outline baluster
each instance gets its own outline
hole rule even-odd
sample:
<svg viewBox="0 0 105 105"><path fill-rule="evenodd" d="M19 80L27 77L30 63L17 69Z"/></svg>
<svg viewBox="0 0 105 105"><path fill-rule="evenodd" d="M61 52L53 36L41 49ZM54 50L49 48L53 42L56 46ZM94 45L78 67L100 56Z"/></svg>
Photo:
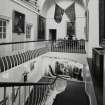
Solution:
<svg viewBox="0 0 105 105"><path fill-rule="evenodd" d="M76 47L75 49L76 46L76 41L74 41L74 54L75 52Z"/></svg>
<svg viewBox="0 0 105 105"><path fill-rule="evenodd" d="M29 51L29 60L31 60L31 51Z"/></svg>
<svg viewBox="0 0 105 105"><path fill-rule="evenodd" d="M29 90L28 101L28 105L30 105L30 97L31 99L30 91L30 87L29 85Z"/></svg>
<svg viewBox="0 0 105 105"><path fill-rule="evenodd" d="M47 95L46 92L46 85L43 85L43 92L44 90L43 97L42 104L46 103L45 102L45 99Z"/></svg>
<svg viewBox="0 0 105 105"><path fill-rule="evenodd" d="M66 52L66 42L64 40L64 52Z"/></svg>
<svg viewBox="0 0 105 105"><path fill-rule="evenodd" d="M29 49L27 52L27 62L29 59Z"/></svg>
<svg viewBox="0 0 105 105"><path fill-rule="evenodd" d="M62 53L63 51L62 46L63 42L62 40L61 43L61 47L60 45L61 51Z"/></svg>
<svg viewBox="0 0 105 105"><path fill-rule="evenodd" d="M83 39L83 53L85 50L85 41Z"/></svg>
<svg viewBox="0 0 105 105"><path fill-rule="evenodd" d="M37 105L37 101L38 97L37 95L38 91L38 87L36 86L34 86L35 92L35 105Z"/></svg>
<svg viewBox="0 0 105 105"><path fill-rule="evenodd" d="M42 92L41 103L43 105L44 93L45 92L44 89L44 85L42 85Z"/></svg>
<svg viewBox="0 0 105 105"><path fill-rule="evenodd" d="M33 89L32 100L32 105L34 105L35 95L34 96L35 92L35 89L33 85Z"/></svg>
<svg viewBox="0 0 105 105"><path fill-rule="evenodd" d="M81 39L81 43L80 46L81 44L80 53L81 53L83 48L83 44Z"/></svg>
<svg viewBox="0 0 105 105"><path fill-rule="evenodd" d="M66 40L65 39L66 49L66 53L68 53L68 44Z"/></svg>
<svg viewBox="0 0 105 105"><path fill-rule="evenodd" d="M46 88L44 84L43 86L43 90L44 92L42 100L42 105L44 105L46 92Z"/></svg>
<svg viewBox="0 0 105 105"><path fill-rule="evenodd" d="M12 68L12 62L10 56L8 56L9 58L10 63L9 61L10 65L11 63L11 67L9 68Z"/></svg>
<svg viewBox="0 0 105 105"><path fill-rule="evenodd" d="M17 56L18 60L18 65L21 64L21 60L19 56L19 54L18 54L14 56Z"/></svg>
<svg viewBox="0 0 105 105"><path fill-rule="evenodd" d="M82 46L83 44L82 52L84 52L84 46L85 48L84 44L84 40L82 40Z"/></svg>
<svg viewBox="0 0 105 105"><path fill-rule="evenodd" d="M58 41L59 45L58 43L58 52L60 52L60 41Z"/></svg>
<svg viewBox="0 0 105 105"><path fill-rule="evenodd" d="M54 49L54 52L57 52L58 50L58 45L59 47L58 42L58 40Z"/></svg>
<svg viewBox="0 0 105 105"><path fill-rule="evenodd" d="M28 61L28 51L26 51L26 61Z"/></svg>
<svg viewBox="0 0 105 105"><path fill-rule="evenodd" d="M73 44L71 40L69 40L70 46L70 52L72 52L73 48Z"/></svg>
<svg viewBox="0 0 105 105"><path fill-rule="evenodd" d="M34 59L34 50L32 50L32 59Z"/></svg>
<svg viewBox="0 0 105 105"><path fill-rule="evenodd" d="M72 51L70 52L74 52L74 42L75 41L71 40L71 45L72 45L71 49Z"/></svg>
<svg viewBox="0 0 105 105"><path fill-rule="evenodd" d="M26 59L25 52L23 52L23 59L25 63L26 61Z"/></svg>
<svg viewBox="0 0 105 105"><path fill-rule="evenodd" d="M21 63L22 64L23 63L22 54L21 52L19 55Z"/></svg>
<svg viewBox="0 0 105 105"><path fill-rule="evenodd" d="M68 44L67 40L65 40L66 47L66 51L68 54Z"/></svg>
<svg viewBox="0 0 105 105"><path fill-rule="evenodd" d="M68 40L66 40L67 44L68 52L69 54L69 44Z"/></svg>
<svg viewBox="0 0 105 105"><path fill-rule="evenodd" d="M24 63L24 57L23 52L21 53L22 63Z"/></svg>
<svg viewBox="0 0 105 105"><path fill-rule="evenodd" d="M81 44L82 46L81 40L79 40L79 53L81 53Z"/></svg>
<svg viewBox="0 0 105 105"><path fill-rule="evenodd" d="M26 86L24 86L24 105L25 105L26 97Z"/></svg>
<svg viewBox="0 0 105 105"><path fill-rule="evenodd" d="M40 105L38 104L39 102L39 96L40 98L39 93L39 86L37 86L37 101L36 105Z"/></svg>
<svg viewBox="0 0 105 105"><path fill-rule="evenodd" d="M1 71L0 72L4 72L5 68L4 67L4 62L1 56L0 58L0 63Z"/></svg>
<svg viewBox="0 0 105 105"><path fill-rule="evenodd" d="M30 61L32 58L32 49L30 52Z"/></svg>
<svg viewBox="0 0 105 105"><path fill-rule="evenodd" d="M74 53L76 53L76 41L74 41Z"/></svg>
<svg viewBox="0 0 105 105"><path fill-rule="evenodd" d="M65 50L65 42L63 40L62 45L62 52L66 51Z"/></svg>
<svg viewBox="0 0 105 105"><path fill-rule="evenodd" d="M60 47L61 41L59 41L59 45L58 49L59 47L59 53L60 51Z"/></svg>
<svg viewBox="0 0 105 105"><path fill-rule="evenodd" d="M77 39L75 45L76 45L75 50L76 48L75 52L78 53L78 43L79 41Z"/></svg>
<svg viewBox="0 0 105 105"><path fill-rule="evenodd" d="M29 60L31 60L31 51L29 49Z"/></svg>
<svg viewBox="0 0 105 105"><path fill-rule="evenodd" d="M58 48L58 41L57 41L54 51L55 52L57 52Z"/></svg>
<svg viewBox="0 0 105 105"><path fill-rule="evenodd" d="M68 41L69 51L70 54L70 47L71 49L70 41L66 40Z"/></svg>
<svg viewBox="0 0 105 105"><path fill-rule="evenodd" d="M14 63L13 61L14 65L15 66L19 65L18 60L16 56L17 55L13 55L13 57Z"/></svg>
<svg viewBox="0 0 105 105"><path fill-rule="evenodd" d="M64 52L63 45L64 45L64 41L62 41L61 46L62 52Z"/></svg>
<svg viewBox="0 0 105 105"><path fill-rule="evenodd" d="M21 87L19 87L19 105L21 105Z"/></svg>
<svg viewBox="0 0 105 105"><path fill-rule="evenodd" d="M83 41L81 39L81 51L80 51L82 54L83 46Z"/></svg>
<svg viewBox="0 0 105 105"><path fill-rule="evenodd" d="M74 42L75 41L71 40L72 46L72 52L74 52Z"/></svg>
<svg viewBox="0 0 105 105"><path fill-rule="evenodd" d="M44 85L44 94L43 99L43 103L44 105L48 96L48 88L45 88L48 86Z"/></svg>
<svg viewBox="0 0 105 105"><path fill-rule="evenodd" d="M65 44L65 54L67 51L67 44L66 40L64 40Z"/></svg>
<svg viewBox="0 0 105 105"><path fill-rule="evenodd" d="M6 87L4 87L4 104L2 105L6 105Z"/></svg>
<svg viewBox="0 0 105 105"><path fill-rule="evenodd" d="M70 53L70 44L68 40L67 39L68 47L68 53Z"/></svg>
<svg viewBox="0 0 105 105"><path fill-rule="evenodd" d="M50 41L50 49L52 53L52 43Z"/></svg>
<svg viewBox="0 0 105 105"><path fill-rule="evenodd" d="M51 52L53 52L55 45L54 47L52 41L51 43Z"/></svg>
<svg viewBox="0 0 105 105"><path fill-rule="evenodd" d="M42 85L42 90L41 94L42 92L41 101L41 105L43 103L44 93L45 95L44 85Z"/></svg>
<svg viewBox="0 0 105 105"><path fill-rule="evenodd" d="M38 84L37 89L38 89L37 92L38 90L37 94L38 98L37 99L37 105L39 105L40 97L40 88Z"/></svg>
<svg viewBox="0 0 105 105"><path fill-rule="evenodd" d="M7 71L9 68L9 62L8 64L7 55L5 58L7 66Z"/></svg>
<svg viewBox="0 0 105 105"><path fill-rule="evenodd" d="M7 63L5 57L2 57L2 58L4 65L4 69L5 67L4 71L8 70L7 69Z"/></svg>
<svg viewBox="0 0 105 105"><path fill-rule="evenodd" d="M79 43L78 48L79 51L77 52L80 53L80 52L81 40L78 40L78 45Z"/></svg>
<svg viewBox="0 0 105 105"><path fill-rule="evenodd" d="M78 53L78 41L77 39L75 45L76 43L76 53Z"/></svg>
<svg viewBox="0 0 105 105"><path fill-rule="evenodd" d="M14 91L14 87L12 87L12 105L14 105L14 96L15 92Z"/></svg>
<svg viewBox="0 0 105 105"><path fill-rule="evenodd" d="M39 105L41 105L43 96L44 89L43 91L43 85L42 85L38 87L40 88L40 96Z"/></svg>

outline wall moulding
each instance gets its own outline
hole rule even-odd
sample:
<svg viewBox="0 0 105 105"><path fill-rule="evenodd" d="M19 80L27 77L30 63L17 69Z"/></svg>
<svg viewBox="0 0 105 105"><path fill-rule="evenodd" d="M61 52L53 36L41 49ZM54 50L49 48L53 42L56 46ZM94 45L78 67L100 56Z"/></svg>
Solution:
<svg viewBox="0 0 105 105"><path fill-rule="evenodd" d="M20 5L25 8L32 12L37 13L35 14L39 14L38 10L39 11L37 8L37 7L30 5L28 5L30 4L26 2L28 1L20 0L10 0L13 2L18 4L19 5Z"/></svg>

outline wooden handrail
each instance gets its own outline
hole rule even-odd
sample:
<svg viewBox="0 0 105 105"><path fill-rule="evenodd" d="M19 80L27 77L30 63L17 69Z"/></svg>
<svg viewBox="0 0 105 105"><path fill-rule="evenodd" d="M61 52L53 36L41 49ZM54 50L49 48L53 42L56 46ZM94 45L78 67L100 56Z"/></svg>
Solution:
<svg viewBox="0 0 105 105"><path fill-rule="evenodd" d="M0 45L4 45L15 44L26 43L39 42L52 42L52 40L35 40L31 41L24 41L14 42L10 42L0 43ZM57 42L62 41L86 41L84 40L55 40L55 42L59 41Z"/></svg>
<svg viewBox="0 0 105 105"><path fill-rule="evenodd" d="M50 85L54 84L58 77L53 78L51 79L55 79L51 82L41 82L37 83L31 82L0 82L0 87L8 87L21 86L30 86L35 85L33 86L40 85Z"/></svg>

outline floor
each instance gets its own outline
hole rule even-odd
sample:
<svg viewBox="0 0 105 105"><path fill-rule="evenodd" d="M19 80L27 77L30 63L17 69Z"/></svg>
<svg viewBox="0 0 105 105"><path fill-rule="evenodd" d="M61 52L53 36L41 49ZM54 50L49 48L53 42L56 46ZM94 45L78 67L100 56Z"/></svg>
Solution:
<svg viewBox="0 0 105 105"><path fill-rule="evenodd" d="M53 103L53 105L90 105L90 103L89 98L85 91L85 84L80 82L67 81L67 86L65 90L65 91L62 92L57 95Z"/></svg>

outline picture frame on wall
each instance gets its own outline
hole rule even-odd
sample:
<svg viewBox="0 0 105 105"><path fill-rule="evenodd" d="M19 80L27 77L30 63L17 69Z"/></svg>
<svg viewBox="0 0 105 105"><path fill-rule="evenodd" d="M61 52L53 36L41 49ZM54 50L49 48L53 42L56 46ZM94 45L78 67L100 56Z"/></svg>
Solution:
<svg viewBox="0 0 105 105"><path fill-rule="evenodd" d="M46 25L46 21L45 17L44 17L40 15L38 17L38 40L43 41L45 40L45 33Z"/></svg>
<svg viewBox="0 0 105 105"><path fill-rule="evenodd" d="M67 35L69 39L72 39L73 36L75 36L75 22L67 22Z"/></svg>
<svg viewBox="0 0 105 105"><path fill-rule="evenodd" d="M21 13L17 11L13 11L13 33L19 33L17 34L24 33L25 33L25 14Z"/></svg>

